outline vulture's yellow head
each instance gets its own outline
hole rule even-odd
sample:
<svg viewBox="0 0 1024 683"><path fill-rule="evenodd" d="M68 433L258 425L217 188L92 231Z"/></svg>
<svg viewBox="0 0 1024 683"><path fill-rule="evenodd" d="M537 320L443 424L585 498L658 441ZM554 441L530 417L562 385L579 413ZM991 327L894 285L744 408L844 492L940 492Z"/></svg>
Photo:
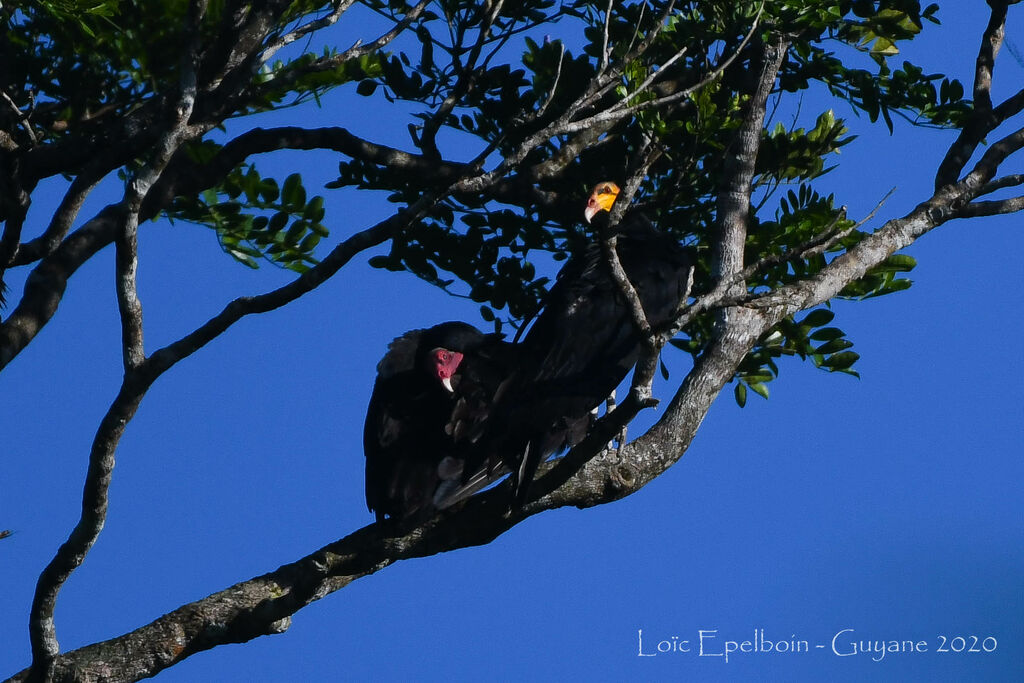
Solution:
<svg viewBox="0 0 1024 683"><path fill-rule="evenodd" d="M609 212L620 192L619 186L609 180L596 185L588 199L584 213L586 221L590 223L595 215L602 210Z"/></svg>

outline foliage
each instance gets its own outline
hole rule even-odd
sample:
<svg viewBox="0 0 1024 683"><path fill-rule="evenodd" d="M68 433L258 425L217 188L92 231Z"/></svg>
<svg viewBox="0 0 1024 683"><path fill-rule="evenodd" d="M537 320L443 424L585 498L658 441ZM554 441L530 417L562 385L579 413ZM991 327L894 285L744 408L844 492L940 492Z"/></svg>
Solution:
<svg viewBox="0 0 1024 683"><path fill-rule="evenodd" d="M960 84L905 61L896 66L900 46L936 19L936 7L907 0L679 3L670 13L665 2L624 3L607 18L599 4L556 5L550 0L504 3L493 17L478 3L443 1L423 11L388 49L347 58L332 46L236 69L250 85L214 108L217 121L292 106L345 85L361 96L411 104L410 136L421 155L440 164L464 149L491 149L493 155L511 155L521 140L557 120L601 73L605 41L616 64L610 85L587 102L582 114L622 101L640 110L605 126L566 163L558 161L577 140L565 135L543 140L523 158L517 177L541 190L536 197L503 198L484 193L452 195L429 208L420 222L392 237L388 251L371 259L373 267L412 272L427 281L482 304L482 315L501 328L500 310L514 326L536 312L552 272L536 266L565 258L588 242L576 208L590 185L604 178L622 179L638 149L652 139L663 152L646 176L636 200L659 227L696 246L701 259L694 293L711 290L709 235L723 162L741 118L753 63L751 45L782 28L794 37L774 95L778 107L811 88L824 87L873 121L880 118L891 128L893 114L930 126L960 125L971 110ZM104 122L139 117L177 87L182 65L164 56L182 52L187 1L166 3L53 1L5 11L6 91L20 108L30 108L37 142L65 146L102 133ZM256 162L244 161L210 186L175 196L161 214L212 227L228 255L253 268L261 258L300 272L317 262L316 247L328 233L330 197L307 198L300 178L292 174L282 183L262 175ZM748 234L746 261L788 256L831 226L849 227L834 198L820 196L814 186L840 148L852 141L844 122L830 110L820 112L810 128L776 123L766 132L756 166L760 206ZM774 359L786 354L809 358L823 369L851 373L856 356L843 335L788 319L762 341L737 374L737 399L743 404L743 385L767 397L766 382L779 374ZM338 179L327 186L385 191L396 204L411 205L426 192L441 191L446 180L354 155L340 163ZM896 257L843 290L844 297L867 298L905 289L911 282L895 276L914 267L910 257ZM765 291L821 270L832 255L819 254L806 258L784 258L747 282L751 292ZM230 50L219 30L231 4L214 1L200 24L200 36L217 50ZM285 35L287 25L319 9L316 2L283 5L267 44ZM711 323L698 319L675 344L696 356L707 346ZM207 138L189 144L185 153L198 166L215 159L222 146ZM698 83L735 52L734 64L670 106L644 107ZM368 0L365 8L395 21L411 8L400 1ZM545 35L556 23L582 29L583 40L571 43ZM857 243L862 233L853 230L831 249L833 255ZM744 49L740 45L756 16L762 25ZM130 171L131 158L112 160ZM535 170L559 162L556 173Z"/></svg>
<svg viewBox="0 0 1024 683"><path fill-rule="evenodd" d="M898 43L913 38L936 11L913 2L767 3L765 24L799 27L800 36L780 77L778 98L822 84L874 120L880 116L891 126L892 112L931 126L959 123L969 110L961 86L906 62L894 71L890 63L898 54ZM625 161L647 135L655 136L666 151L642 185L641 203L658 226L697 246L705 258L722 159L742 115L743 70L735 69L670 110L646 110L608 130L602 146L584 151L554 182L541 184L567 202L586 193L587 186L601 178L623 178ZM541 279L535 279L530 252L549 251L560 259L586 242L575 217L563 203L513 212L491 205L452 200L411 233L394 240L388 256L374 258L373 265L394 270L405 269L449 290L455 282L467 284L471 298L498 309L507 307L514 321L528 315L538 307ZM507 152L523 126L540 127L545 119L524 124L521 115L551 101L551 116L574 100L597 74L604 37L603 14L591 6L571 18L585 23L586 43L573 49L558 41L537 42L526 37L522 65L483 63L475 69L475 82L483 84L441 118L430 109L454 92L451 78L430 59L399 51L377 81L383 96L422 104L414 140L426 154L432 150L433 126L476 137ZM828 171L828 158L853 139L832 111L824 111L812 127L788 129L780 122L767 134L758 159L756 184L766 189L765 205L779 186L792 187L778 199L774 220L756 218L748 240L747 263L795 249L840 219L835 200L815 193L813 181ZM649 52L628 62L613 93L605 95L635 104L698 81L711 67L707 55L735 50L757 11L756 3L686 3L670 18ZM831 338L811 354L811 327L788 321L780 347L765 343L753 352L738 377L767 397L763 384L779 372L772 359L787 353L811 359L821 368L855 374L848 339ZM342 162L336 185L389 190L396 202L411 202L424 188L400 171L353 160ZM655 25L663 4L629 4L612 16L607 33L615 55L623 55ZM893 276L913 266L909 257L901 257L899 269L887 267L846 288L850 297L877 296L901 290L911 283ZM818 271L828 260L823 256L789 260L750 281L751 289L774 287ZM656 90L631 99L629 94L683 45L691 48ZM425 55L456 52L436 24L427 18L417 32ZM706 347L709 326L706 322L692 325L678 345L696 355ZM470 11L449 15L457 36L471 32L479 18ZM529 161L540 165L560 154L560 141L552 141L533 152ZM712 286L706 261L694 291L707 291ZM861 233L853 232L834 251L855 245ZM852 67L864 53L874 68ZM825 45L834 45L844 56L826 50Z"/></svg>
<svg viewBox="0 0 1024 683"><path fill-rule="evenodd" d="M856 301L902 291L915 261L897 251L946 220L1019 211L1024 200L994 193L1021 186L1019 174L998 176L1000 165L1024 146L1018 134L996 139L996 129L1021 112L1022 93L993 106L990 69L1009 2L989 2L992 18L977 59L971 102L962 84L901 58L900 48L938 18L937 6L910 0L814 0L597 2L424 0L318 0L44 0L0 4L0 295L5 272L25 268L24 291L0 323L0 370L15 358L53 317L75 271L107 246L113 250L124 371L122 385L96 432L85 482L81 520L41 576L29 621L36 674L59 660L53 615L59 591L101 533L118 440L151 386L162 374L251 314L265 313L304 296L365 252L372 267L407 273L479 304L483 321L520 327L539 310L558 264L598 240L580 221L582 199L595 182L614 179L657 227L691 248L697 259L688 307L641 348L632 392L537 484L550 487L524 514L566 505L593 506L635 492L678 460L720 389L731 380L740 406L752 392L767 399L784 356L808 360L822 370L857 376L857 355L831 303L835 297ZM280 570L287 579L262 577L163 617L156 636L135 632L98 648L121 648L128 660L153 662L129 674L148 677L188 653L277 631L305 604L391 561L487 542L524 518L496 513L492 491L401 538L379 524ZM137 290L138 234L148 219L186 221L211 228L229 260L255 269L265 262L300 273L277 290L233 300L208 322L147 355ZM839 110L894 128L896 117L918 126L956 128L959 134L936 173L935 192L908 214L869 231L846 214L844 197L825 192L821 179L855 140ZM670 345L699 359L659 421L656 447L641 438L620 446L612 473L592 457L640 410L653 404L649 392L664 340L675 333ZM269 154L284 149L333 151L341 156L337 177L318 195L299 174L267 169ZM342 126L366 117L361 102L402 117L409 141L363 139ZM382 192L396 209L377 223L339 235L344 202ZM271 123L298 105L337 107L338 125L317 129ZM95 188L115 185L121 179L121 198L80 219ZM48 220L40 221L35 199L57 187L64 193ZM833 106L802 112L803 95L829 93ZM73 656L62 675L89 677ZM99 656L103 676L113 661Z"/></svg>
<svg viewBox="0 0 1024 683"><path fill-rule="evenodd" d="M300 174L292 173L280 185L274 178L263 178L254 165L237 167L228 174L217 190L209 189L194 197L178 197L165 216L213 227L225 252L250 268L258 268L258 259L263 258L296 272L304 272L318 260L312 255L321 239L330 235L322 221L325 215L324 198L318 195L308 199ZM203 152L210 154L217 145L208 142L203 150L197 146L189 151L193 158L201 158Z"/></svg>

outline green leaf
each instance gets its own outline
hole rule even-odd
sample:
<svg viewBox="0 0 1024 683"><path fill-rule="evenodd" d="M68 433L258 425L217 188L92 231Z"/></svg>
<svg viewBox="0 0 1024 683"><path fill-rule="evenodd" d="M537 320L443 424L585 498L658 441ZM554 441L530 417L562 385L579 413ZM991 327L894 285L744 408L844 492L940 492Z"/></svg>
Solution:
<svg viewBox="0 0 1024 683"><path fill-rule="evenodd" d="M299 245L300 252L311 253L317 245L321 239L320 235L316 233L310 233L304 238Z"/></svg>
<svg viewBox="0 0 1024 683"><path fill-rule="evenodd" d="M285 205L294 208L303 207L305 204L305 192L302 186L301 179L301 175L297 173L293 173L286 178L281 191L281 197Z"/></svg>
<svg viewBox="0 0 1024 683"><path fill-rule="evenodd" d="M317 223L323 219L325 213L324 208L324 200L322 196L315 196L306 206L303 212L303 217L313 223Z"/></svg>
<svg viewBox="0 0 1024 683"><path fill-rule="evenodd" d="M745 406L747 398L747 392L746 385L741 382L737 382L734 392L735 399L737 403L741 408Z"/></svg>
<svg viewBox="0 0 1024 683"><path fill-rule="evenodd" d="M856 352L848 351L845 351L831 355L822 362L823 366L836 370L846 369L853 365L860 357Z"/></svg>
<svg viewBox="0 0 1024 683"><path fill-rule="evenodd" d="M831 322L835 315L833 312L827 309L817 309L812 311L802 320L800 324L812 327L819 327Z"/></svg>
<svg viewBox="0 0 1024 683"><path fill-rule="evenodd" d="M761 396L765 399L769 399L769 391L768 386L760 382L756 382L749 385L751 390Z"/></svg>
<svg viewBox="0 0 1024 683"><path fill-rule="evenodd" d="M268 229L272 232L279 232L284 229L287 224L290 216L284 212L277 212L269 219Z"/></svg>
<svg viewBox="0 0 1024 683"><path fill-rule="evenodd" d="M815 353L820 354L826 354L835 353L854 346L853 342L845 339L835 339L821 345L814 349Z"/></svg>
<svg viewBox="0 0 1024 683"><path fill-rule="evenodd" d="M276 181L272 179L267 179L261 183L259 191L260 195L265 202L273 202L277 200L280 195L279 187Z"/></svg>
<svg viewBox="0 0 1024 683"><path fill-rule="evenodd" d="M814 331L808 338L813 341L829 341L843 337L845 334L841 329L833 327L825 327Z"/></svg>
<svg viewBox="0 0 1024 683"><path fill-rule="evenodd" d="M908 255L902 254L892 254L880 264L871 270L875 272L910 272L916 265L916 259Z"/></svg>

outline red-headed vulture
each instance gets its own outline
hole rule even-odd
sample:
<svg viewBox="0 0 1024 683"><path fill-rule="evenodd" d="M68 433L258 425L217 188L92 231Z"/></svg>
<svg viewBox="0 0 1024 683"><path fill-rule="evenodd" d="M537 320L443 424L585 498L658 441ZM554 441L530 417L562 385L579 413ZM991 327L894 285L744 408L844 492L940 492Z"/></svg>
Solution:
<svg viewBox="0 0 1024 683"><path fill-rule="evenodd" d="M495 395L510 372L510 346L498 334L484 334L471 325L459 322L446 322L427 329L413 330L395 339L380 362L364 425L364 451L366 458L366 503L379 522L387 517L414 522L423 521L433 514L448 490L461 486L466 451L480 436Z"/></svg>

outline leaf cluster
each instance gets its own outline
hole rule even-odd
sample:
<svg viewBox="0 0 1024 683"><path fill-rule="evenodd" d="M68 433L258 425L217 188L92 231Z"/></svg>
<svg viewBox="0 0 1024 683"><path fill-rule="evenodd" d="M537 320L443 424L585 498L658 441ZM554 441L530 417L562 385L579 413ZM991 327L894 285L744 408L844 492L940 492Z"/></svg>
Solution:
<svg viewBox="0 0 1024 683"><path fill-rule="evenodd" d="M301 273L317 262L313 254L321 239L329 236L329 230L322 222L325 216L324 197L317 195L309 199L300 174L292 173L280 184L274 178L263 177L252 164L233 169L216 189L207 189L197 196L177 198L165 213L168 218L186 221L212 228L225 252L241 263L252 268L258 268L258 259L264 259L276 265ZM189 152L193 157L214 154L219 146L210 142L192 147Z"/></svg>
<svg viewBox="0 0 1024 683"><path fill-rule="evenodd" d="M540 307L555 264L594 240L580 221L582 199L596 181L626 179L645 150L656 150L635 200L636 209L699 254L693 294L713 289L711 259L719 187L758 72L759 46L781 34L790 44L772 95L772 109L792 113L802 92L822 87L872 121L900 116L920 126L959 126L972 111L961 84L904 60L897 65L901 45L937 19L937 7L910 0L797 0L611 3L567 3L533 0L489 4L444 0L416 10L401 0L365 0L361 5L394 25L399 36L385 46L365 49L304 46L303 22L311 27L336 9L334 3L305 1L256 3L248 10L231 1L211 2L198 27L196 123L213 128L226 120L318 100L331 90L346 85L361 97L410 110L408 128L415 164L347 148L331 190L348 187L383 192L398 206L411 206L430 193L442 193L481 149L486 166L508 163L503 183L453 194L427 207L420 221L391 235L387 252L371 258L372 266L410 274L479 303L485 320L517 324ZM2 11L3 90L19 111L0 114L11 137L73 153L49 172L73 173L100 162L122 169L127 182L152 142L146 132L166 116L166 99L180 90L186 49L188 0L154 4L129 0L49 0ZM843 215L842 197L822 196L815 187L841 148L854 140L842 118L829 108L786 125L774 120L764 132L754 178L756 206L749 221L745 263L766 263L746 283L753 296L813 274L864 237ZM317 245L327 234L330 195L310 197L297 174L278 182L242 154L235 165L200 187L178 182L161 215L209 226L228 255L251 268L263 260L300 272L317 262ZM808 358L826 370L854 372L847 348L831 350L841 338L812 338L818 327L788 321L761 341L737 376L741 383L759 393L780 354ZM911 283L897 276L914 266L910 258L898 255L842 291L843 296L860 299L900 291ZM188 163L199 177L219 161L227 147L201 138L188 145ZM710 321L702 318L685 327L678 345L696 355L711 341ZM833 231L844 232L825 249L804 254L806 246ZM232 22L271 27L248 38ZM121 136L138 144L119 146ZM243 51L246 39L260 44Z"/></svg>
<svg viewBox="0 0 1024 683"><path fill-rule="evenodd" d="M671 107L643 108L647 104L699 82L723 56L738 50L760 3L683 3L663 18L664 3L616 5L608 18L599 4L579 6L559 19L583 24L584 44L574 48L558 40L524 37L520 62L470 61L473 40L459 44L457 36L480 36L481 16L464 5L449 5L446 17L425 17L416 28L419 53L399 51L361 93L422 104L410 128L412 141L426 156L437 153L438 130L448 130L453 141L473 137L503 153L565 111L601 73L603 49L617 68L611 87L578 116L621 101L640 110L603 130L600 145L587 145L552 178L536 172L536 182L553 200L548 203L505 207L491 196L460 197L393 242L390 254L373 258L373 266L412 272L430 282L485 304L486 310L507 308L513 321L529 314L540 305L545 278L537 278L529 254L547 250L557 260L583 247L591 238L579 224L579 205L591 184L604 179L622 179L638 149L653 139L662 151L642 186L636 202L660 228L693 245L702 256L694 292L709 291L713 285L708 262L716 196L723 163L745 107L745 88L754 65L744 49L733 67ZM971 109L960 84L904 61L899 68L890 65L902 42L916 37L926 21L935 21L936 7L900 0L870 2L766 2L763 34L784 30L793 36L791 51L777 84L776 100L822 85L873 121L881 117L891 127L893 112L922 125L946 126L959 123ZM811 127L790 127L777 123L765 133L756 167L761 211L751 216L746 263L789 255L828 230L851 228L834 197L818 195L813 182L831 169L829 159L853 140L844 121L831 110L820 112ZM815 327L790 321L780 326L781 347L770 334L755 350L737 377L758 393L777 372L773 359L785 354L808 358L824 370L850 372L855 357L843 337L811 338ZM394 202L410 203L429 187L404 171L354 159L342 162L335 185L387 191ZM817 272L836 254L856 244L864 234L851 230L825 253L783 259L750 279L750 292L767 291ZM849 286L842 295L859 299L905 289L911 282L894 276L912 267L912 258L901 256ZM553 165L576 140L568 136L543 141L523 161L527 169ZM528 9L545 10L527 3L489 36L508 38L537 19ZM710 326L705 322L688 326L679 345L698 354L710 340ZM643 53L636 49L660 22L663 27ZM686 53L666 69L661 66L684 47ZM656 86L636 92L656 73ZM759 215L774 205L775 216L767 220ZM439 54L452 58L439 67Z"/></svg>

